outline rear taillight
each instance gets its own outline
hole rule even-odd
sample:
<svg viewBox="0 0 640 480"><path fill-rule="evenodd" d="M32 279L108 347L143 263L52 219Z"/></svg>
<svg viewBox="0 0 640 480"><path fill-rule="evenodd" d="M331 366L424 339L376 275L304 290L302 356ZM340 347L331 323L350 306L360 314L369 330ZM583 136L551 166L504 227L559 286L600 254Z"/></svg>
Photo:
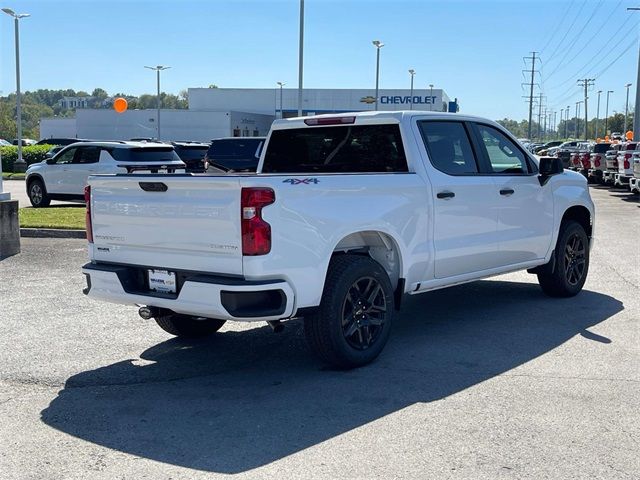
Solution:
<svg viewBox="0 0 640 480"><path fill-rule="evenodd" d="M595 168L600 167L601 163L601 157L600 155L596 155L594 161Z"/></svg>
<svg viewBox="0 0 640 480"><path fill-rule="evenodd" d="M86 237L89 243L93 243L93 238L91 216L91 207L90 203L91 197L91 188L88 184L84 189L84 198L86 205L85 223L86 225Z"/></svg>
<svg viewBox="0 0 640 480"><path fill-rule="evenodd" d="M624 164L624 169L629 169L630 167L630 163L628 159L626 158L625 157Z"/></svg>
<svg viewBox="0 0 640 480"><path fill-rule="evenodd" d="M241 220L242 242L242 253L249 256L264 255L269 253L271 249L271 227L262 217L262 208L275 202L275 194L273 190L269 188L242 188L241 193Z"/></svg>

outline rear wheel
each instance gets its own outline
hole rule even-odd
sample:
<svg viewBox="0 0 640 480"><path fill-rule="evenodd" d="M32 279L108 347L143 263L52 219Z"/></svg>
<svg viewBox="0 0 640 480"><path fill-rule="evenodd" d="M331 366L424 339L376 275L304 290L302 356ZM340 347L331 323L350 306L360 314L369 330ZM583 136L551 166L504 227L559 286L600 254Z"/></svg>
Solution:
<svg viewBox="0 0 640 480"><path fill-rule="evenodd" d="M174 313L170 313L157 316L154 318L157 324L165 331L175 336L189 338L196 338L210 335L218 331L224 325L225 320L214 319L201 317L192 316Z"/></svg>
<svg viewBox="0 0 640 480"><path fill-rule="evenodd" d="M28 191L29 199L32 206L36 208L45 207L49 206L51 201L49 197L46 192L44 184L41 180L35 179L30 183Z"/></svg>
<svg viewBox="0 0 640 480"><path fill-rule="evenodd" d="M580 292L587 278L589 263L589 241L586 233L582 225L575 221L567 221L562 224L553 259L538 272L538 280L544 293L553 297L571 297Z"/></svg>
<svg viewBox="0 0 640 480"><path fill-rule="evenodd" d="M352 368L368 364L378 356L387 342L395 315L393 290L388 275L381 265L369 257L357 255L340 255L332 258L327 275L320 305L316 313L305 319L304 325L306 338L311 348L320 359L336 368Z"/></svg>

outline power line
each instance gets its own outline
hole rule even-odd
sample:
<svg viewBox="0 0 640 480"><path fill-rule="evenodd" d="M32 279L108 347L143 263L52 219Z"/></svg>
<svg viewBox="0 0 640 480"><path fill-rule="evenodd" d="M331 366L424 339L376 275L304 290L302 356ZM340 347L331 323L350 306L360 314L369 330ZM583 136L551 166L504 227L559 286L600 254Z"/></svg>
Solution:
<svg viewBox="0 0 640 480"><path fill-rule="evenodd" d="M618 4L613 8L608 16L600 27L595 29L595 34L590 38L587 41L583 42L583 47L573 55L573 59L568 62L563 62L551 73L547 79L557 71L559 72L564 69L568 66L584 52L592 43L596 39L601 35L601 30L606 26L608 22L615 13L617 13L616 11L620 6L624 0L619 0Z"/></svg>
<svg viewBox="0 0 640 480"><path fill-rule="evenodd" d="M556 47L553 52L549 57L549 58L553 58L556 53L562 44L573 27L579 16L582 11L587 3L587 0L584 0L584 1L578 12L575 14L573 20L571 24L566 30L564 35Z"/></svg>
<svg viewBox="0 0 640 480"><path fill-rule="evenodd" d="M600 77L603 74L612 66L629 50L635 45L637 40L634 38L630 44L608 65L596 75L595 76L596 79Z"/></svg>
<svg viewBox="0 0 640 480"><path fill-rule="evenodd" d="M567 14L570 12L571 8L575 2L575 0L571 0L567 8L564 12L558 23L554 27L551 34L543 48L541 49L540 53L544 52L550 44L556 35L557 32L560 31L560 27L563 23L566 18Z"/></svg>
<svg viewBox="0 0 640 480"><path fill-rule="evenodd" d="M616 30L613 34L594 55L590 56L593 58L597 58L611 43L618 35L621 35L617 43L609 49L615 51L620 44L627 38L625 27L628 22L632 17L628 17ZM573 81L576 76L581 76L587 73L597 65L607 59L607 56L602 56L599 61L594 64L591 59L585 64L581 68L577 69L578 74L570 76L564 81L550 88L549 90L556 90ZM638 24L637 22L635 26L637 28Z"/></svg>

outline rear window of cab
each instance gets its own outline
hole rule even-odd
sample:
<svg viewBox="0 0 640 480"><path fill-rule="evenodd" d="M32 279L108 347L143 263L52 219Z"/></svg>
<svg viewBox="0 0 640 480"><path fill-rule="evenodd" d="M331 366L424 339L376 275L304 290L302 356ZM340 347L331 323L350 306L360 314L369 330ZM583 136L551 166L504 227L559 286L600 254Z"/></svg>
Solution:
<svg viewBox="0 0 640 480"><path fill-rule="evenodd" d="M409 172L398 124L388 124L386 125L351 125L303 128L276 130L272 132L267 148L262 173L382 173Z"/></svg>

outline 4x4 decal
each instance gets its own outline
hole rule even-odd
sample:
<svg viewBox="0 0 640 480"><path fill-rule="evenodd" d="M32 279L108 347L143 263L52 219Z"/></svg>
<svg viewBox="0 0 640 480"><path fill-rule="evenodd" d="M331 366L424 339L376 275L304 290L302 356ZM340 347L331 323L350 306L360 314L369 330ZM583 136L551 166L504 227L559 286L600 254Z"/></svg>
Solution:
<svg viewBox="0 0 640 480"><path fill-rule="evenodd" d="M319 180L316 178L291 178L283 180L283 183L289 183L293 185L304 184L308 185L309 184L318 184Z"/></svg>

